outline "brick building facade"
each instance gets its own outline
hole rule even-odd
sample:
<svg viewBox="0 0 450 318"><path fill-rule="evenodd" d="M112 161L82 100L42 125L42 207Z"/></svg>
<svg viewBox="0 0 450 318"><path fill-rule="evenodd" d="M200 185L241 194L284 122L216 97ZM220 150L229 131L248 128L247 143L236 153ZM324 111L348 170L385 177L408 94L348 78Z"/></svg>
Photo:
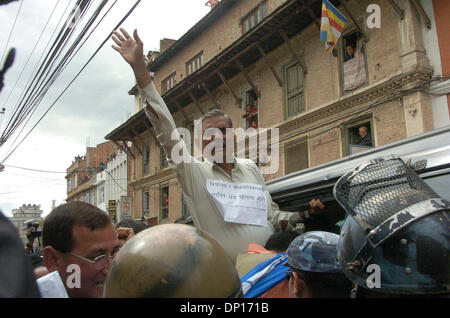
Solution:
<svg viewBox="0 0 450 318"><path fill-rule="evenodd" d="M95 147L87 147L85 156L77 156L67 170L66 178L67 180L67 202L74 201L78 201L91 202L91 189L93 185L90 181L91 177L96 175L98 171L105 169L108 158L112 156L116 150L116 147L113 142L109 141L100 144Z"/></svg>
<svg viewBox="0 0 450 318"><path fill-rule="evenodd" d="M154 82L170 110L178 127L192 128L192 121L214 108L223 109L232 119L235 127L247 128L253 124L261 128L279 128L279 170L264 177L268 180L296 171L325 163L364 149L352 146L357 142L359 126L366 126L372 138L371 146L376 147L434 129L433 113L427 88L433 73L424 45L422 30L424 26L417 9L410 1L393 2L379 1L381 13L381 28L368 28L366 21L369 15L366 9L373 1L331 1L348 19L341 38L332 53L327 53L319 34L322 1L270 0L222 0L208 14L154 60L147 68L155 74ZM186 211L181 191L173 171L165 165L164 156L141 106L136 86L128 92L136 96L135 115L105 137L119 145L132 141L132 146L127 148L131 170L128 190L133 195L133 213L135 218L145 216L159 223L173 222ZM360 71L365 73L365 79L353 88L345 75L349 67L345 55L347 45L354 46ZM246 116L247 107L253 109L254 124Z"/></svg>

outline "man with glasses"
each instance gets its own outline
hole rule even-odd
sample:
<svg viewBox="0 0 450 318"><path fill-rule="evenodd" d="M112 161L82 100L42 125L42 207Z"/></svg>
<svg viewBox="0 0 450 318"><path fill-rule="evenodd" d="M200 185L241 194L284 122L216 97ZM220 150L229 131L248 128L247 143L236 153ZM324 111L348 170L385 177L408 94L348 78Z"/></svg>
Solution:
<svg viewBox="0 0 450 318"><path fill-rule="evenodd" d="M82 202L71 202L59 206L52 211L45 219L43 230L44 262L49 272L58 271L70 298L99 298L103 296L103 287L109 267L113 258L120 248L116 232L109 217L105 212L90 204Z"/></svg>
<svg viewBox="0 0 450 318"><path fill-rule="evenodd" d="M337 247L339 235L333 233L321 231L310 231L299 236L292 241L288 249L288 263L290 270L286 272L289 280L289 293L292 298L345 298L350 297L351 283L346 277L337 259Z"/></svg>

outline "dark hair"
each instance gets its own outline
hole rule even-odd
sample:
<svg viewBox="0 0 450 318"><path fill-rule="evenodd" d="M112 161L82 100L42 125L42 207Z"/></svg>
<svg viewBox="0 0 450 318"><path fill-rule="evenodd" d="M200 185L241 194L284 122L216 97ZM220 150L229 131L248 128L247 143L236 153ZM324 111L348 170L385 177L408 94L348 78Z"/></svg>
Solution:
<svg viewBox="0 0 450 318"><path fill-rule="evenodd" d="M67 252L73 250L73 227L76 225L81 225L86 227L93 231L97 229L101 229L112 223L109 216L102 210L88 203L74 201L56 207L45 219L43 227L43 246L51 246L57 250L63 252Z"/></svg>
<svg viewBox="0 0 450 318"><path fill-rule="evenodd" d="M131 228L133 229L135 234L139 233L140 231L144 230L150 226L146 225L144 222L133 220L135 219L129 218L123 218L120 222L115 225L116 229L120 227L126 227Z"/></svg>
<svg viewBox="0 0 450 318"><path fill-rule="evenodd" d="M273 250L279 252L285 252L288 248L290 244L298 235L298 233L290 231L283 231L281 232L277 232L271 235L267 241L264 247L268 250Z"/></svg>
<svg viewBox="0 0 450 318"><path fill-rule="evenodd" d="M299 278L305 282L312 297L315 298L349 298L351 292L352 286L352 282L342 273L333 273L311 272L304 271L291 267L291 270L296 272Z"/></svg>

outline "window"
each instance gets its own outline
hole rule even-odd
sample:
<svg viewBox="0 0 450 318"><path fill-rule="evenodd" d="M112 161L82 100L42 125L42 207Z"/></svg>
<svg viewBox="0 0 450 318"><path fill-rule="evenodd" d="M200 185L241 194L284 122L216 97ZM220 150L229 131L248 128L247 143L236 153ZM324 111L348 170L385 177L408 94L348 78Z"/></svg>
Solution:
<svg viewBox="0 0 450 318"><path fill-rule="evenodd" d="M290 173L308 168L308 143L306 139L300 137L300 139L285 145L285 175Z"/></svg>
<svg viewBox="0 0 450 318"><path fill-rule="evenodd" d="M183 121L183 127L187 129L188 129L189 132L191 137L190 136L189 140L184 140L185 143L187 148L191 155L193 155L194 149L194 144L193 140L194 136L194 122L192 118L191 119Z"/></svg>
<svg viewBox="0 0 450 318"><path fill-rule="evenodd" d="M168 219L169 215L169 190L168 186L165 186L161 188L161 205L160 203L161 211L160 218L161 220Z"/></svg>
<svg viewBox="0 0 450 318"><path fill-rule="evenodd" d="M165 79L162 81L161 88L161 92L164 93L168 91L176 85L176 72L174 72Z"/></svg>
<svg viewBox="0 0 450 318"><path fill-rule="evenodd" d="M288 117L298 114L305 111L304 96L304 80L303 71L299 63L291 64L285 67L284 72L285 91L285 95L286 115Z"/></svg>
<svg viewBox="0 0 450 318"><path fill-rule="evenodd" d="M354 122L343 127L343 151L344 155L350 155L368 150L374 146L372 131L372 124L370 119L360 120L361 121Z"/></svg>
<svg viewBox="0 0 450 318"><path fill-rule="evenodd" d="M98 203L100 203L98 204L104 203L104 187L99 187Z"/></svg>
<svg viewBox="0 0 450 318"><path fill-rule="evenodd" d="M190 215L190 211L188 206L187 205L186 201L184 197L184 194L182 194L182 211L181 215L184 216L188 216Z"/></svg>
<svg viewBox="0 0 450 318"><path fill-rule="evenodd" d="M142 205L143 215L145 216L149 216L150 214L150 196L149 191L143 191L143 198Z"/></svg>
<svg viewBox="0 0 450 318"><path fill-rule="evenodd" d="M245 33L260 23L263 19L267 17L267 5L266 1L264 1L261 3L246 16L241 20L242 32Z"/></svg>
<svg viewBox="0 0 450 318"><path fill-rule="evenodd" d="M161 160L161 165L160 163L161 167L159 168L163 169L167 167L168 167L168 162L166 154L163 148L161 147L160 146Z"/></svg>
<svg viewBox="0 0 450 318"><path fill-rule="evenodd" d="M78 185L78 181L76 173L74 176L74 187L77 187Z"/></svg>
<svg viewBox="0 0 450 318"><path fill-rule="evenodd" d="M342 56L342 73L341 80L344 93L351 91L368 82L367 75L366 60L364 50L363 38L360 32L352 32L342 37L342 48L341 52Z"/></svg>
<svg viewBox="0 0 450 318"><path fill-rule="evenodd" d="M244 91L243 105L242 110L243 108L243 114L242 116L244 121L243 125L244 129L253 128L258 128L258 112L259 110L258 105L258 101L256 93L252 89L248 89Z"/></svg>
<svg viewBox="0 0 450 318"><path fill-rule="evenodd" d="M196 71L201 68L204 64L204 58L203 51L202 51L186 63L186 73L188 76Z"/></svg>
<svg viewBox="0 0 450 318"><path fill-rule="evenodd" d="M150 149L148 145L146 145L143 152L143 175L145 175L149 173L149 167L150 153ZM122 164L121 165L122 167Z"/></svg>

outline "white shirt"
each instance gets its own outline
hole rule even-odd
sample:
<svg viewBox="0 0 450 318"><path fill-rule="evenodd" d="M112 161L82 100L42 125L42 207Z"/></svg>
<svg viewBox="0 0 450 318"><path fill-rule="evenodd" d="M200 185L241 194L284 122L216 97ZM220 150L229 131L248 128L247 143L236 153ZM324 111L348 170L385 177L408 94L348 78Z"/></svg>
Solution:
<svg viewBox="0 0 450 318"><path fill-rule="evenodd" d="M264 179L255 163L251 160L234 157L234 167L230 176L218 166L208 161L200 161L190 156L191 163L175 163L171 157L172 148L179 143L178 147L182 147L185 154L189 154L183 141L177 133L175 140L171 139L172 133L176 127L171 114L165 103L156 90L153 81L143 89L139 88L145 112L156 132L157 138L166 153L169 165L176 173L177 179L182 189L196 227L214 236L235 262L238 253L247 251L248 243L255 243L264 246L267 240L274 232L274 224L283 219L288 219L293 213L279 211L277 205L272 202L270 195L266 188ZM207 191L206 184L208 179L219 180L234 183L245 183L262 185L266 191L267 213L267 226L260 226L225 222L211 195ZM157 113L158 119L145 106L146 101Z"/></svg>

